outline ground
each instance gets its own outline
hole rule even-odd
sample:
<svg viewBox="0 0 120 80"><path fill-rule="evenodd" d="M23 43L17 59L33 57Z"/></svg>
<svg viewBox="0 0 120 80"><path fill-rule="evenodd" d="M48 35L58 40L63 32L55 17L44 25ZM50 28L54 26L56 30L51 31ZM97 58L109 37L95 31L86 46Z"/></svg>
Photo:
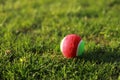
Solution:
<svg viewBox="0 0 120 80"><path fill-rule="evenodd" d="M97 0L99 1L93 0L0 0L0 80L4 80L8 79L13 80L41 80L39 79L46 80L102 80L120 80L120 23L120 0ZM68 34L76 34L82 37L85 42L85 50L83 55L72 59L68 59L64 58L60 50L60 43L64 36Z"/></svg>

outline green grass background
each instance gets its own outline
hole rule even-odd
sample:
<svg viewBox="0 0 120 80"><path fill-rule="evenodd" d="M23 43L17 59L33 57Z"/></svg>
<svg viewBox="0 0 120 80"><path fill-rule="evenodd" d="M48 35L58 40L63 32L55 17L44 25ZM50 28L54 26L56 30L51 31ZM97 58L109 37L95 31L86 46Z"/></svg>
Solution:
<svg viewBox="0 0 120 80"><path fill-rule="evenodd" d="M39 79L46 80L120 80L120 0L0 0L0 80L41 80ZM64 58L60 50L60 42L64 36L72 33L77 34L81 36L85 42L85 49L84 54L80 57L72 59L68 59Z"/></svg>

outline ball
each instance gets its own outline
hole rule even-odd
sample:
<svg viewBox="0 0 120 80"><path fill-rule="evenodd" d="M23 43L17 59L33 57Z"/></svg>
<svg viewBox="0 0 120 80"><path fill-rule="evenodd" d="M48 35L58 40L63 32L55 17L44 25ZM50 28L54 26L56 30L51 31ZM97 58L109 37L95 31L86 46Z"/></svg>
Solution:
<svg viewBox="0 0 120 80"><path fill-rule="evenodd" d="M81 38L81 37L75 34L70 34L66 36L65 36L62 40L60 44L60 48L62 53L64 57L69 58L73 58L77 56L81 56L83 54L84 50L84 42Z"/></svg>

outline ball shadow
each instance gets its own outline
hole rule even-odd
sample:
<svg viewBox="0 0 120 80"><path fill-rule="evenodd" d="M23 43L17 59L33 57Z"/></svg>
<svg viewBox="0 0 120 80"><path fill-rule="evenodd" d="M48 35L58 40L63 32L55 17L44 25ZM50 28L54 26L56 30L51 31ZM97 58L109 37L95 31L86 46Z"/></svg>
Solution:
<svg viewBox="0 0 120 80"><path fill-rule="evenodd" d="M120 62L120 47L114 48L109 48L111 47L107 48L109 47L106 47L102 48L98 48L94 49L91 51L86 51L81 57L77 57L80 59L84 59L86 61L94 61L98 63L109 63Z"/></svg>

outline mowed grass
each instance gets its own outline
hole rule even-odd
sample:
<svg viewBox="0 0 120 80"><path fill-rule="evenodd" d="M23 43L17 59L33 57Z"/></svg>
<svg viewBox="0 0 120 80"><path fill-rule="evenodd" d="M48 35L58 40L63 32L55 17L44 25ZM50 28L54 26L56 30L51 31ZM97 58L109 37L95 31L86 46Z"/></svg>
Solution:
<svg viewBox="0 0 120 80"><path fill-rule="evenodd" d="M0 80L120 80L120 0L97 0L99 1L93 0L0 0ZM64 36L68 34L75 34L80 35L85 42L85 50L83 55L77 58L69 59L64 58L60 50L60 43Z"/></svg>

